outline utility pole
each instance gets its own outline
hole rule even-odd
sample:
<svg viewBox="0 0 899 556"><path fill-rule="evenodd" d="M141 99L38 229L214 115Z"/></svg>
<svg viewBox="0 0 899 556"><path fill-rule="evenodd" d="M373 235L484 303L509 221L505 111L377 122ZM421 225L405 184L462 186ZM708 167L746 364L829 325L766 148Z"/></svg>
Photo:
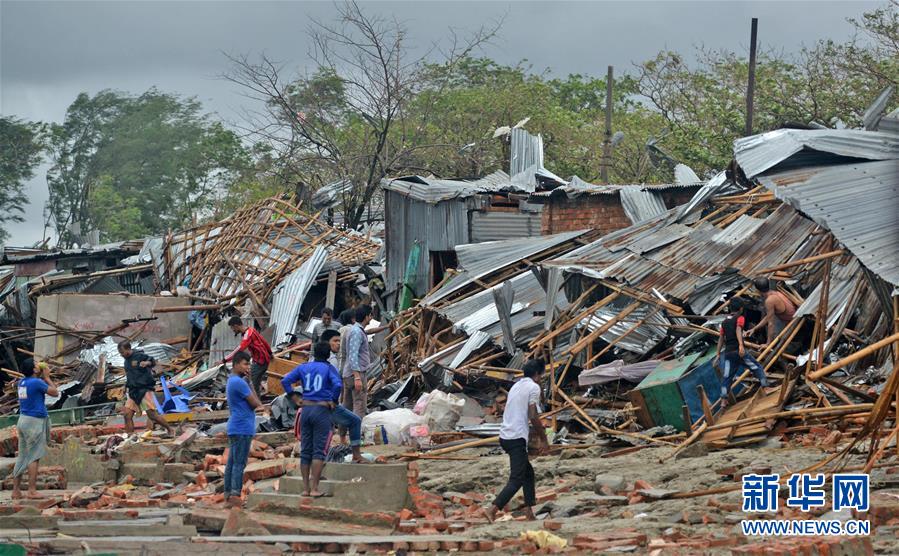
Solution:
<svg viewBox="0 0 899 556"><path fill-rule="evenodd" d="M605 113L605 136L603 146L603 162L601 168L601 179L603 183L609 184L609 167L611 163L612 112L613 66L609 65L607 73L606 102Z"/></svg>
<svg viewBox="0 0 899 556"><path fill-rule="evenodd" d="M758 18L752 18L751 23L750 51L746 100L745 131L744 136L749 136L753 134L753 120L754 100L755 78L757 43L757 36Z"/></svg>

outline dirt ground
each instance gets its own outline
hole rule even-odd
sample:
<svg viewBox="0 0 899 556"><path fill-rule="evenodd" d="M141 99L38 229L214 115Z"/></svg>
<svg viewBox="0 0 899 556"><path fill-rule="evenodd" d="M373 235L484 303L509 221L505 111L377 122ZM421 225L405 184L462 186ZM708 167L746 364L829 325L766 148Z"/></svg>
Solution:
<svg viewBox="0 0 899 556"><path fill-rule="evenodd" d="M748 516L740 512L741 494L740 489L728 493L684 499L661 499L612 506L597 505L593 479L599 474L621 475L627 483L625 491L633 491L635 480L647 481L652 488L685 492L740 485L731 475L718 474L720 469L735 468L742 473L769 468L783 477L822 460L829 454L820 449L794 446L774 448L757 447L716 451L694 457L660 460L672 452L673 448L661 446L609 458L602 458L599 449L569 450L560 455L532 458L536 476L538 499L542 493L567 486L571 489L558 494L556 499L536 506L537 518L561 522L561 528L554 533L570 541L578 533L594 533L633 528L652 539L674 536L724 538L742 534L738 522ZM505 482L508 471L507 457L498 449L483 449L476 461L449 461L421 460L419 485L424 489L439 493L472 491L485 495L488 503ZM470 532L496 539L515 537L523 531L542 528L542 522L526 522L507 518L494 523L475 526ZM883 527L871 533L875 552L882 554L899 554L899 544L894 527ZM885 472L877 468L872 474L872 493ZM694 552L705 554L730 554L730 547ZM604 516L589 516L600 507L606 507L609 513ZM862 455L850 458L851 463L863 463ZM520 494L510 505L519 505ZM474 455L473 449L463 454Z"/></svg>

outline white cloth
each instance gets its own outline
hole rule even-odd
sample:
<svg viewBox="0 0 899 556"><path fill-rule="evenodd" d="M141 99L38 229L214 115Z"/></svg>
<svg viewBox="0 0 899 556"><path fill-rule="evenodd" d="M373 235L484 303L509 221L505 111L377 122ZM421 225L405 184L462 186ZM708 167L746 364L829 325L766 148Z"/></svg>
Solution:
<svg viewBox="0 0 899 556"><path fill-rule="evenodd" d="M540 412L540 386L528 377L524 377L515 383L509 391L503 415L503 421L500 430L500 439L511 440L522 438L527 442L529 435L529 426L528 409L531 404L537 406L537 411Z"/></svg>

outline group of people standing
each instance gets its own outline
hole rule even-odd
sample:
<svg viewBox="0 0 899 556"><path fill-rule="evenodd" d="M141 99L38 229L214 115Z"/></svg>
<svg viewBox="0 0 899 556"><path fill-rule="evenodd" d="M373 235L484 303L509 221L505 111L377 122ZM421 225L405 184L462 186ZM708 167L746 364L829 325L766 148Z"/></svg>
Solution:
<svg viewBox="0 0 899 556"><path fill-rule="evenodd" d="M322 321L313 329L312 360L295 367L280 381L285 393L299 407L296 427L301 440L300 459L305 494L314 497L322 496L319 484L334 426L339 426L344 444L348 432L353 461L364 462L361 452L361 422L366 413L367 389L365 373L370 363L369 333L375 333L383 328L365 331L372 318L372 308L362 304L351 312L340 315L346 324L334 321L332 310L324 309ZM258 393L272 357L270 346L259 333L235 317L228 323L236 333L242 335L241 344L224 359L232 362L232 374L226 386L226 395L230 411L228 423L229 451L225 476L225 496L229 505L239 505L242 479L255 429L255 412L262 407ZM251 379L252 387L245 381L248 375Z"/></svg>
<svg viewBox="0 0 899 556"><path fill-rule="evenodd" d="M333 430L337 425L343 444L348 433L354 461L365 462L361 454L361 423L367 408L366 372L371 362L368 336L387 327L368 328L373 316L371 306L363 305L342 313L336 322L330 309L323 310L321 322L313 328L312 360L296 367L280 381L285 392L299 408L297 426L301 441L300 456L305 495L320 497L319 484ZM256 430L256 413L263 408L259 392L273 355L270 346L260 333L235 316L227 323L241 338L240 345L221 362L233 364L225 390L230 413L227 425L229 448L224 479L224 495L228 505L239 506L245 469ZM549 445L540 418L540 380L545 364L536 358L525 363L522 377L512 386L507 397L500 434L500 445L510 459L510 479L486 512L491 521L520 489L524 492L526 518L534 519L535 477L528 453L529 440L536 441L538 454ZM731 311L721 326L716 360L723 372L722 398L726 401L734 379L743 367L751 370L762 386L768 385L763 368L746 349L743 340L765 325L769 344L795 315L796 307L788 297L774 289L766 278L753 281L764 301L765 317L752 330L745 330L744 303L737 297L728 301ZM19 367L24 377L17 384L20 412L18 431L19 452L13 472L14 498L21 498L21 479L27 471L29 482L27 497L37 497L36 484L39 461L46 452L50 429L45 397L59 395L47 366L27 358ZM172 427L156 412L154 359L124 341L117 345L126 371L126 402L123 408L126 432L134 432L133 416L146 411L151 428L156 423L172 434Z"/></svg>

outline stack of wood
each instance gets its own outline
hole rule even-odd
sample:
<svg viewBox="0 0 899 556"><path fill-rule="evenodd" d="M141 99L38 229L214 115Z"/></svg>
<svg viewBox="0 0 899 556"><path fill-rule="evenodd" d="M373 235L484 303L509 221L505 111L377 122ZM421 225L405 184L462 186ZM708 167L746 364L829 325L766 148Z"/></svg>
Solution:
<svg viewBox="0 0 899 556"><path fill-rule="evenodd" d="M358 275L349 268L373 262L379 248L378 243L358 233L331 226L315 215L305 212L289 198L274 197L240 209L225 221L206 224L168 235L165 241L162 283L173 289L182 284L190 277L189 287L196 295L220 303L242 304L248 297L257 308L262 308L276 286L291 272L296 270L320 245L329 248L329 260L340 264L337 274L337 281L355 281Z"/></svg>

